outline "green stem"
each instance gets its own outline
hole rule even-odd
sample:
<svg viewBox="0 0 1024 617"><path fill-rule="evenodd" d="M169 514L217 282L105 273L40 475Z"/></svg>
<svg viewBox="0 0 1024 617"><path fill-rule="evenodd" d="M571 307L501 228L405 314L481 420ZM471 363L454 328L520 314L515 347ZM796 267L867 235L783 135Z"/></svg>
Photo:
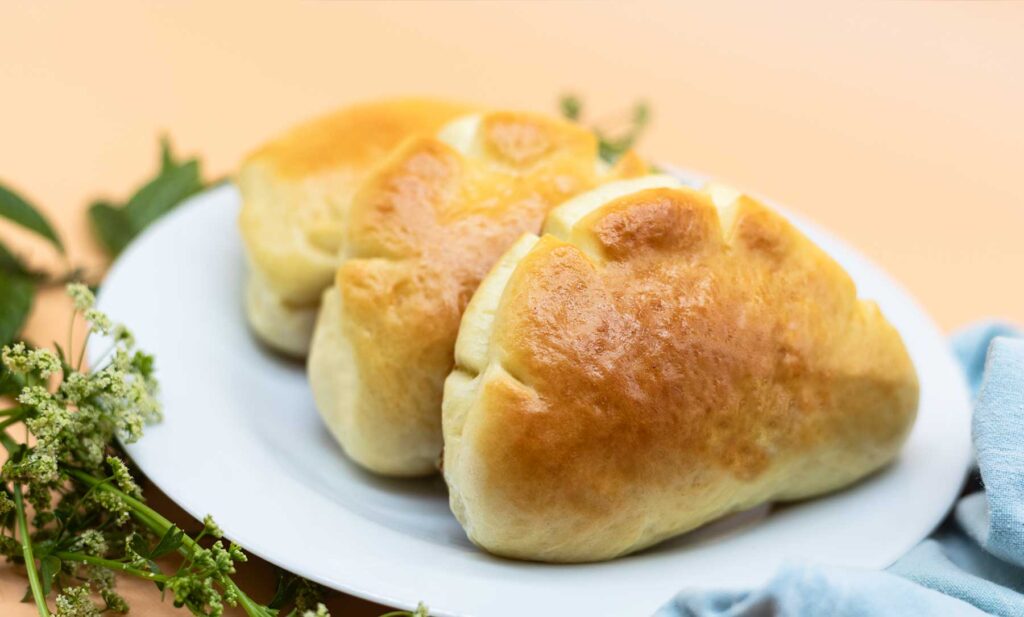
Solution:
<svg viewBox="0 0 1024 617"><path fill-rule="evenodd" d="M19 422L23 421L25 417L23 413L18 413L20 414L13 415L0 423L0 431L4 430L8 427Z"/></svg>
<svg viewBox="0 0 1024 617"><path fill-rule="evenodd" d="M77 310L72 312L68 330L68 336L66 346L66 352L69 356L64 359L69 366L71 359L70 355L73 353L73 337L75 321L77 316Z"/></svg>
<svg viewBox="0 0 1024 617"><path fill-rule="evenodd" d="M49 617L49 610L36 567L32 544L27 522L20 483L13 483L13 493L16 510L17 523L21 540L23 556L33 597L37 607L40 617Z"/></svg>
<svg viewBox="0 0 1024 617"><path fill-rule="evenodd" d="M151 581L158 582L164 582L171 577L139 569L122 562L105 559L81 553L77 553L58 551L51 554L64 561L79 562L102 567L122 572Z"/></svg>
<svg viewBox="0 0 1024 617"><path fill-rule="evenodd" d="M0 444L7 450L9 454L13 454L19 448L19 444L12 439L4 430L0 430Z"/></svg>
<svg viewBox="0 0 1024 617"><path fill-rule="evenodd" d="M69 474L80 481L97 490L102 490L116 494L129 508L133 516L152 531L162 537L174 524L141 501L109 484L106 480L99 479L79 470L69 469ZM255 602L249 597L229 577L224 577L224 585L235 594L246 613L249 617L266 617L268 613L265 608ZM184 557L191 560L194 556L195 551L202 548L194 539L185 534L181 547L177 551Z"/></svg>
<svg viewBox="0 0 1024 617"><path fill-rule="evenodd" d="M81 372L82 366L83 364L87 346L91 334L91 330L87 330L86 334L83 340L76 367L75 371ZM69 349L68 354L72 353Z"/></svg>

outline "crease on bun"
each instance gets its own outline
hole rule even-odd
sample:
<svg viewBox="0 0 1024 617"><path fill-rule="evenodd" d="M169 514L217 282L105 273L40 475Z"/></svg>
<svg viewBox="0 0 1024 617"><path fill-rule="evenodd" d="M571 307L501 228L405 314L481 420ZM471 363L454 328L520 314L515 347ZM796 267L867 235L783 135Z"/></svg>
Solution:
<svg viewBox="0 0 1024 617"><path fill-rule="evenodd" d="M855 285L842 268L777 213L735 190L715 184L700 190L681 187L673 179L651 177L608 184L579 196L549 213L542 237L526 235L503 256L481 284L465 312L456 344L456 366L446 381L443 407L444 475L449 488L451 508L472 541L492 553L515 558L558 562L601 561L638 550L725 515L767 502L802 499L839 489L881 468L896 456L917 415L917 375L900 337L873 302L858 300Z"/></svg>
<svg viewBox="0 0 1024 617"><path fill-rule="evenodd" d="M494 112L457 119L433 136L412 137L397 148L367 180L354 200L349 218L343 260L318 321L309 358L309 379L321 416L350 458L373 472L397 477L436 474L442 448L441 401L444 381L452 367L454 346L462 312L477 286L500 256L524 231L538 232L548 211L566 199L609 180L647 174L647 165L634 153L627 154L613 167L601 172L595 136L583 126L544 115L518 112ZM341 393L338 383L347 384Z"/></svg>
<svg viewBox="0 0 1024 617"><path fill-rule="evenodd" d="M245 298L247 319L255 334L274 349L298 357L306 355L322 292L331 285L343 246L349 205L361 182L392 149L414 133L432 134L447 122L472 110L471 106L417 97L365 103L351 106L298 126L250 154L242 164L237 179L242 201L239 224L250 269Z"/></svg>

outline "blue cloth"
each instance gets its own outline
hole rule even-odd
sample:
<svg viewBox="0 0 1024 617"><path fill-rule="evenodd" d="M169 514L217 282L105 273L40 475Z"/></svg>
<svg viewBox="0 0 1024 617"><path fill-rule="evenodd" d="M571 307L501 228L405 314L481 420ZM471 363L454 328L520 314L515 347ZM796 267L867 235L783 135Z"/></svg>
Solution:
<svg viewBox="0 0 1024 617"><path fill-rule="evenodd" d="M684 590L659 610L656 617L746 617L822 615L845 617L981 616L986 614L1024 617L1024 337L1009 326L990 322L971 327L954 336L953 346L976 398L972 427L978 470L952 514L941 528L884 572L811 565L789 565L782 568L764 588L756 590L698 592Z"/></svg>

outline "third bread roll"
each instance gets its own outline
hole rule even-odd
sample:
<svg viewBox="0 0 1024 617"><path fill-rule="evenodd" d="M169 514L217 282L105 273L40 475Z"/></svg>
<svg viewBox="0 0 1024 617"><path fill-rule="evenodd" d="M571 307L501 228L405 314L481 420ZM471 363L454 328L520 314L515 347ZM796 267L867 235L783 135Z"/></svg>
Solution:
<svg viewBox="0 0 1024 617"><path fill-rule="evenodd" d="M463 318L456 348L456 368L447 380L444 398L444 470L453 510L473 542L496 554L525 559L564 562L601 560L632 552L725 515L770 501L803 499L844 487L892 461L912 426L919 397L915 369L900 337L874 303L858 299L855 285L844 269L779 215L757 201L726 189L694 190L662 176L610 184L575 199L550 214L542 237L523 237L481 284Z"/></svg>

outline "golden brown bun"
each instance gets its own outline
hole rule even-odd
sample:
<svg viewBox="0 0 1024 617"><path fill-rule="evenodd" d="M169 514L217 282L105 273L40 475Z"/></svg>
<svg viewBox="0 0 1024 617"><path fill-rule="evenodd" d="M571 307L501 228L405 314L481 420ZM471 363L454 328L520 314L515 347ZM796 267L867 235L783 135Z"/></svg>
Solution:
<svg viewBox="0 0 1024 617"><path fill-rule="evenodd" d="M477 285L497 259L525 231L538 231L550 207L607 179L646 173L646 166L632 153L610 171L598 161L596 140L591 132L575 124L535 114L503 112L463 119L442 130L442 138L420 137L407 141L368 179L353 202L349 220L346 258L338 271L334 287L325 294L325 307L318 320L308 365L314 397L325 422L351 458L372 471L388 475L409 476L436 473L441 451L441 398L444 381L453 364L453 349L461 315Z"/></svg>
<svg viewBox="0 0 1024 617"><path fill-rule="evenodd" d="M266 343L289 354L302 356L306 353L321 294L330 285L340 259L349 202L363 180L392 149L409 136L420 133L432 134L452 119L470 112L470 106L426 99L401 99L357 105L299 126L251 154L242 165L237 179L243 202L239 223L251 270L246 297L247 316L253 329Z"/></svg>
<svg viewBox="0 0 1024 617"><path fill-rule="evenodd" d="M802 499L844 487L892 461L912 426L918 402L917 375L900 337L874 303L858 300L854 283L837 263L771 209L727 189L692 190L667 178L609 184L554 211L545 226L546 236L522 238L483 282L463 318L456 349L456 368L446 382L444 405L444 471L453 511L473 541L490 552L516 558L560 562L603 560L641 549L721 516L769 501Z"/></svg>

